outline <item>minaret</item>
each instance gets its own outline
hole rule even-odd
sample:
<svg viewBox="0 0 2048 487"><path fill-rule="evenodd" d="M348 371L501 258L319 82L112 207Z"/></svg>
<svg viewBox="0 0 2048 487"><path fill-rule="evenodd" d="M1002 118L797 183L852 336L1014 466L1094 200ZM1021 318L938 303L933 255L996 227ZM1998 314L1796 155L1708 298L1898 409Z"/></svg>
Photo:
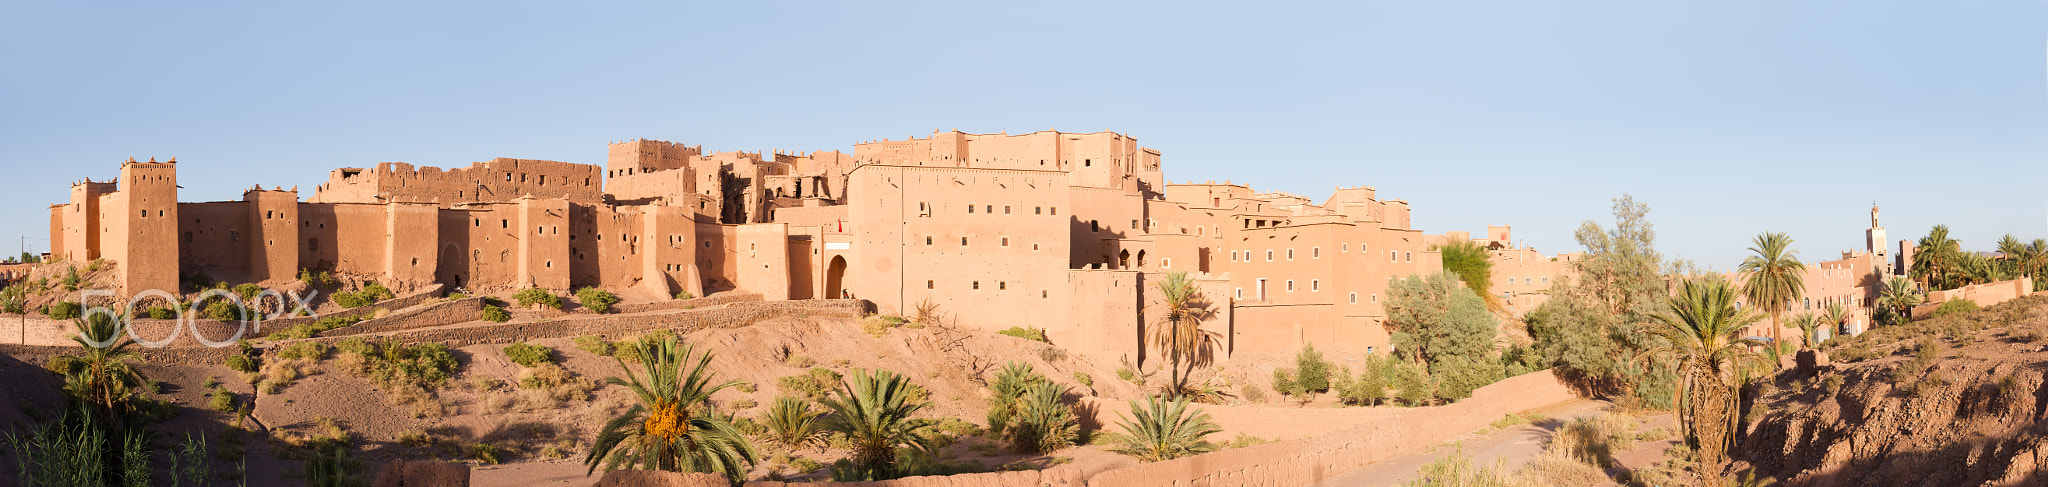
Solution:
<svg viewBox="0 0 2048 487"><path fill-rule="evenodd" d="M1874 260L1882 265L1892 263L1887 257L1889 245L1885 229L1881 225L1879 219L1879 208L1874 201L1871 211L1871 219L1870 228L1866 230L1866 250L1875 256Z"/></svg>

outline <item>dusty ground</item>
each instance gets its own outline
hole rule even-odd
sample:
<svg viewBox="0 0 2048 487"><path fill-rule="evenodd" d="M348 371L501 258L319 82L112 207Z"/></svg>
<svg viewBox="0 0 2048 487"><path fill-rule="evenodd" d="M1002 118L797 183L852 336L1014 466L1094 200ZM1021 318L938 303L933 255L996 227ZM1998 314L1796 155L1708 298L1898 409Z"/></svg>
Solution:
<svg viewBox="0 0 2048 487"><path fill-rule="evenodd" d="M1744 424L1744 435L1732 456L1790 485L2037 485L2048 484L2048 452L2048 387L2043 387L2048 365L2048 298L2029 296L1978 312L1874 330L1852 340L1824 344L1836 357L1859 361L1821 366L1783 375L1763 393L1758 405L1766 411ZM1934 345L1923 357L1922 343Z"/></svg>

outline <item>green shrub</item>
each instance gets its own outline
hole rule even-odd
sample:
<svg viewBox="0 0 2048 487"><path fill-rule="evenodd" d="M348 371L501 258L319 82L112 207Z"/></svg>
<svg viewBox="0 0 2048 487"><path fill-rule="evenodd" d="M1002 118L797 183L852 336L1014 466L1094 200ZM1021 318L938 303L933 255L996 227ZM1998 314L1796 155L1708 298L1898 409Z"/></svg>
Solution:
<svg viewBox="0 0 2048 487"><path fill-rule="evenodd" d="M611 292L593 287L585 287L576 291L577 299L580 305L596 313L603 314L613 312L613 305L620 303L620 298Z"/></svg>
<svg viewBox="0 0 2048 487"><path fill-rule="evenodd" d="M1294 381L1299 390L1310 395L1328 392L1330 388L1330 371L1332 364L1324 360L1319 352L1315 350L1312 343L1306 345L1297 355Z"/></svg>
<svg viewBox="0 0 2048 487"><path fill-rule="evenodd" d="M501 463L500 454L497 448L485 443L474 443L469 448L469 456L483 464L494 465Z"/></svg>
<svg viewBox="0 0 2048 487"><path fill-rule="evenodd" d="M301 341L281 348L277 353L278 358L286 360L294 360L301 359L320 360L325 358L329 350L327 346L319 342L307 341Z"/></svg>
<svg viewBox="0 0 2048 487"><path fill-rule="evenodd" d="M1016 327L1012 327L998 332L999 334L1041 342L1050 343L1044 334L1043 330L1030 328Z"/></svg>
<svg viewBox="0 0 2048 487"><path fill-rule="evenodd" d="M1048 382L1041 382L1029 387L1018 400L1017 411L1005 436L1009 439L1014 451L1029 453L1047 453L1073 446L1078 439L1079 429L1078 419L1070 406L1062 402L1067 389L1060 385Z"/></svg>
<svg viewBox="0 0 2048 487"><path fill-rule="evenodd" d="M376 282L369 282L362 287L360 293L363 298L368 299L371 303L396 298L395 293L386 287Z"/></svg>
<svg viewBox="0 0 2048 487"><path fill-rule="evenodd" d="M162 320L169 319L177 319L177 312L165 307L153 306L146 309L146 314L149 318Z"/></svg>
<svg viewBox="0 0 2048 487"><path fill-rule="evenodd" d="M598 356L608 356L612 354L613 347L611 343L600 337L591 335L583 335L574 338L574 343L578 349Z"/></svg>
<svg viewBox="0 0 2048 487"><path fill-rule="evenodd" d="M1137 383L1135 371L1128 367L1123 367L1116 370L1116 374L1119 379L1136 384Z"/></svg>
<svg viewBox="0 0 2048 487"><path fill-rule="evenodd" d="M364 296L360 293L356 292L336 292L331 295L332 301L339 306L350 309L357 308L374 304L374 300Z"/></svg>
<svg viewBox="0 0 2048 487"><path fill-rule="evenodd" d="M1093 387L1093 381L1091 376L1085 373L1076 370L1073 374L1075 382L1085 387Z"/></svg>
<svg viewBox="0 0 2048 487"><path fill-rule="evenodd" d="M544 289L538 288L530 288L517 292L514 296L515 301L522 307L531 307L537 305L555 309L561 309L563 305L560 298Z"/></svg>
<svg viewBox="0 0 2048 487"><path fill-rule="evenodd" d="M482 320L501 323L511 320L510 312L501 307L490 305L486 305L482 310L481 314Z"/></svg>
<svg viewBox="0 0 2048 487"><path fill-rule="evenodd" d="M535 367L541 364L551 364L556 362L552 350L547 347L522 343L506 346L503 351L509 360L526 367Z"/></svg>
<svg viewBox="0 0 2048 487"><path fill-rule="evenodd" d="M364 318L358 315L330 315L319 319L312 323L293 325L270 335L269 338L276 340L289 340L311 338L327 331L361 322Z"/></svg>
<svg viewBox="0 0 2048 487"><path fill-rule="evenodd" d="M1012 422L1019 413L1020 398L1034 386L1048 382L1048 378L1034 370L1031 365L1011 360L996 372L995 380L989 383L990 394L988 411L986 418L989 430L1002 435L1007 433Z"/></svg>
<svg viewBox="0 0 2048 487"><path fill-rule="evenodd" d="M675 299L680 300L686 300L695 299L698 297L693 294L687 291L682 291L675 294Z"/></svg>
<svg viewBox="0 0 2048 487"><path fill-rule="evenodd" d="M257 372L260 367L260 363L255 359L243 354L231 354L226 357L225 361L225 365L232 370L240 372Z"/></svg>
<svg viewBox="0 0 2048 487"><path fill-rule="evenodd" d="M335 344L335 349L342 353L360 356L367 357L375 353L375 348L361 337L350 337Z"/></svg>
<svg viewBox="0 0 2048 487"><path fill-rule="evenodd" d="M1981 308L1973 301L1962 299L1954 299L1943 303L1934 310L1931 314L1931 318L1938 318L1977 311Z"/></svg>
<svg viewBox="0 0 2048 487"><path fill-rule="evenodd" d="M236 321L241 320L244 314L244 309L228 299L211 299L202 310L202 316L208 319L218 321Z"/></svg>
<svg viewBox="0 0 2048 487"><path fill-rule="evenodd" d="M252 283L244 283L233 287L232 291L245 302L251 302L264 290L262 286Z"/></svg>
<svg viewBox="0 0 2048 487"><path fill-rule="evenodd" d="M215 389L210 395L210 400L209 404L211 408L217 411L225 413L235 411L235 394L225 389Z"/></svg>
<svg viewBox="0 0 2048 487"><path fill-rule="evenodd" d="M49 318L54 319L62 320L78 318L81 312L81 306L78 302L70 301L62 301L48 307L46 314Z"/></svg>
<svg viewBox="0 0 2048 487"><path fill-rule="evenodd" d="M76 266L70 266L65 276L60 281L67 291L76 291L83 282Z"/></svg>

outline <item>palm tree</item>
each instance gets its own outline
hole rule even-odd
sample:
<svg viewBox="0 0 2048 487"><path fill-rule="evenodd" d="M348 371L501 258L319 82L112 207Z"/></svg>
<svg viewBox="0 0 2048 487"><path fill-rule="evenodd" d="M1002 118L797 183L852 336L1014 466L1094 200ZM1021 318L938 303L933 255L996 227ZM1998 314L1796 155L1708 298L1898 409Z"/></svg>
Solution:
<svg viewBox="0 0 2048 487"><path fill-rule="evenodd" d="M1812 348L1812 346L1817 340L1817 336L1816 332L1822 320L1821 316L1817 315L1812 312L1802 312L1792 316L1790 323L1802 331L1801 344L1802 349Z"/></svg>
<svg viewBox="0 0 2048 487"><path fill-rule="evenodd" d="M53 362L52 367L65 376L67 389L75 396L95 406L105 419L121 418L122 407L147 380L131 361L142 361L143 357L133 349L134 342L121 336L124 330L113 316L103 313L92 313L73 320L80 333L71 339L80 346L82 354Z"/></svg>
<svg viewBox="0 0 2048 487"><path fill-rule="evenodd" d="M1187 395L1186 382L1193 368L1212 359L1210 352L1218 340L1215 334L1199 329L1199 322L1207 310L1199 301L1199 290L1185 272L1170 272L1156 285L1160 289L1162 314L1161 326L1150 327L1150 342L1167 356L1171 370L1171 382L1168 386L1168 392L1176 397Z"/></svg>
<svg viewBox="0 0 2048 487"><path fill-rule="evenodd" d="M1834 335L1841 332L1841 327L1849 317L1848 309L1840 302L1836 302L1828 305L1821 316L1822 323L1829 325L1830 335Z"/></svg>
<svg viewBox="0 0 2048 487"><path fill-rule="evenodd" d="M1170 400L1163 396L1152 396L1142 404L1136 400L1130 401L1130 417L1119 413L1121 433L1106 433L1113 445L1110 450L1137 458L1144 462L1155 462L1215 451L1217 446L1203 439L1208 435L1221 432L1220 428L1211 421L1208 414L1199 410L1188 411L1189 401L1184 398Z"/></svg>
<svg viewBox="0 0 2048 487"><path fill-rule="evenodd" d="M833 413L826 421L826 429L845 434L851 442L853 476L873 480L896 478L903 474L896 457L897 448L906 446L921 451L930 451L927 443L917 432L923 424L911 419L912 415L927 407L930 403L911 400L911 384L906 378L887 371L877 371L870 375L866 369L858 369L840 385L835 398L826 399L824 403Z"/></svg>
<svg viewBox="0 0 2048 487"><path fill-rule="evenodd" d="M2036 239L2028 244L2028 251L2023 260L2023 266L2027 271L2027 275L2038 279L2039 275L2044 264L2048 264L2048 239Z"/></svg>
<svg viewBox="0 0 2048 487"><path fill-rule="evenodd" d="M1804 287L1803 278L1806 267L1796 257L1797 251L1789 248L1793 240L1784 233L1766 232L1755 237L1753 246L1749 250L1755 254L1745 259L1737 269L1747 276L1742 290L1750 302L1765 308L1772 318L1772 329L1773 347L1782 342L1782 330L1784 326L1780 318L1789 303L1802 297Z"/></svg>
<svg viewBox="0 0 2048 487"><path fill-rule="evenodd" d="M2025 265L2031 249L2011 234L2006 234L1998 241L1998 250L2003 254L1999 262L2007 275L2018 275L2031 277L2031 272Z"/></svg>
<svg viewBox="0 0 2048 487"><path fill-rule="evenodd" d="M1915 290L1913 282L1906 277L1894 277L1887 279L1879 299L1879 309L1885 311L1890 317L1889 324L1900 324L1906 317L1912 306L1919 304L1922 298Z"/></svg>
<svg viewBox="0 0 2048 487"><path fill-rule="evenodd" d="M778 397L765 416L764 420L772 438L783 445L792 447L803 446L822 442L823 411L813 410L809 402L786 396Z"/></svg>
<svg viewBox="0 0 2048 487"><path fill-rule="evenodd" d="M1736 403L1731 382L1737 368L1764 362L1751 347L1764 346L1759 342L1738 337L1742 328L1763 318L1752 310L1739 310L1735 307L1736 293L1725 281L1700 279L1686 281L1680 291L1668 301L1669 310L1656 316L1659 325L1652 330L1669 342L1648 352L1667 355L1672 359L1680 376L1680 392L1685 400L1681 401L1677 413L1688 442L1699 452L1709 471L1717 470L1724 459L1734 428Z"/></svg>
<svg viewBox="0 0 2048 487"><path fill-rule="evenodd" d="M740 381L728 381L714 386L709 364L713 355L707 350L685 372L684 367L694 354L694 346L681 344L671 335L655 340L642 340L633 344L645 374L644 378L633 373L624 360L615 358L627 377L608 377L605 383L624 386L633 392L639 403L606 423L596 438L585 461L591 474L602 464L608 472L626 465L645 470L718 473L738 481L757 459L758 454L746 436L713 410L708 398L717 391L737 385Z"/></svg>
<svg viewBox="0 0 2048 487"><path fill-rule="evenodd" d="M1949 237L1949 228L1945 225L1935 225L1926 236L1919 241L1913 257L1912 267L1910 272L1914 278L1919 280L1929 289L1948 289L1949 274L1955 265L1955 260L1960 253L1959 243Z"/></svg>

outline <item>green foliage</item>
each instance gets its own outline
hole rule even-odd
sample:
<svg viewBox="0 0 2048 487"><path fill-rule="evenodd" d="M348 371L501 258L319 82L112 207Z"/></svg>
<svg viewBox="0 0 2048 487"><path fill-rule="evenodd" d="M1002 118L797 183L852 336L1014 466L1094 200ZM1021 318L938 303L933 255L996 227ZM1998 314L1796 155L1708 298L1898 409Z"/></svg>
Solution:
<svg viewBox="0 0 2048 487"><path fill-rule="evenodd" d="M1762 344L1738 336L1742 328L1759 320L1761 316L1751 310L1736 310L1736 292L1731 284L1718 279L1687 279L1676 295L1668 298L1668 311L1657 316L1659 326L1652 329L1670 343L1651 352L1673 357L1675 363L1680 364L1681 392L1692 407L1681 409L1678 416L1687 433L1688 444L1699 447L1702 459L1712 465L1720 462L1731 434L1731 415L1737 403L1732 390L1741 383L1730 384L1725 371L1734 370L1739 374L1748 367L1762 366L1775 371L1775 361L1767 362L1749 348Z"/></svg>
<svg viewBox="0 0 2048 487"><path fill-rule="evenodd" d="M318 336L324 332L358 323L365 319L360 315L330 315L321 318L310 324L293 325L270 335L269 338L276 340L289 340L310 338Z"/></svg>
<svg viewBox="0 0 2048 487"><path fill-rule="evenodd" d="M1162 461L1214 451L1218 447L1205 439L1208 435L1221 432L1221 428L1211 422L1208 414L1199 410L1189 410L1187 399L1170 400L1156 395L1142 403L1136 400L1130 401L1130 416L1119 413L1118 425L1123 431L1105 434L1111 443L1111 451L1135 457L1144 462Z"/></svg>
<svg viewBox="0 0 2048 487"><path fill-rule="evenodd" d="M1323 359L1321 355L1310 342L1297 355L1294 381L1297 388L1301 391L1310 395L1328 392L1330 388L1330 370L1334 365Z"/></svg>
<svg viewBox="0 0 2048 487"><path fill-rule="evenodd" d="M308 487L360 487L367 484L361 474L364 470L360 462L350 457L347 448L341 445L323 445L317 448L313 457L305 462L302 473ZM486 462L492 464L498 463L494 452ZM483 456L472 455L483 461Z"/></svg>
<svg viewBox="0 0 2048 487"><path fill-rule="evenodd" d="M167 320L177 318L177 312L169 308L152 306L146 309L145 314L151 319Z"/></svg>
<svg viewBox="0 0 2048 487"><path fill-rule="evenodd" d="M1017 412L1004 436L1009 439L1013 450L1022 453L1047 453L1073 446L1079 437L1079 422L1071 407L1063 402L1067 387L1049 382L1039 382L1030 386L1017 401Z"/></svg>
<svg viewBox="0 0 2048 487"><path fill-rule="evenodd" d="M459 363L446 345L436 342L409 345L398 341L396 337L387 337L382 343L370 344L354 337L339 343L335 346L344 353L358 355L364 357L363 373L388 388L414 388L430 390L441 387L457 370Z"/></svg>
<svg viewBox="0 0 2048 487"><path fill-rule="evenodd" d="M325 358L329 349L326 345L315 341L301 341L280 348L277 354L278 358L285 360L295 360L299 359L320 360Z"/></svg>
<svg viewBox="0 0 2048 487"><path fill-rule="evenodd" d="M826 421L826 429L842 434L847 440L850 457L844 466L836 465L834 475L876 480L898 478L913 470L898 462L900 447L928 451L927 442L918 432L926 424L912 419L913 415L927 407L929 403L909 400L910 383L907 379L887 371L878 371L872 374L863 369L855 371L851 378L840 386L834 397L823 402L832 412Z"/></svg>
<svg viewBox="0 0 2048 487"><path fill-rule="evenodd" d="M1459 240L1436 246L1441 253L1444 271L1456 275L1476 296L1490 296L1492 269L1489 253L1485 246L1469 240Z"/></svg>
<svg viewBox="0 0 2048 487"><path fill-rule="evenodd" d="M608 356L612 354L613 346L610 342L600 337L592 335L584 335L573 338L575 346L580 350L599 356Z"/></svg>
<svg viewBox="0 0 2048 487"><path fill-rule="evenodd" d="M798 447L823 443L822 417L825 411L813 410L810 406L810 402L787 396L780 396L763 415L763 422L773 440L786 446Z"/></svg>
<svg viewBox="0 0 2048 487"><path fill-rule="evenodd" d="M257 372L260 367L260 363L254 358L241 354L231 354L225 358L225 365L232 370L240 372Z"/></svg>
<svg viewBox="0 0 2048 487"><path fill-rule="evenodd" d="M245 283L234 286L231 290L244 302L251 302L265 289L261 286L253 283Z"/></svg>
<svg viewBox="0 0 2048 487"><path fill-rule="evenodd" d="M1431 377L1426 374L1423 367L1412 362L1399 361L1392 367L1391 382L1392 386L1395 390L1395 398L1405 405L1412 406L1418 406L1427 405L1436 395L1436 386Z"/></svg>
<svg viewBox="0 0 2048 487"><path fill-rule="evenodd" d="M1454 356L1431 364L1431 376L1440 382L1436 396L1450 402L1470 397L1474 390L1504 378L1504 367L1500 362L1483 357Z"/></svg>
<svg viewBox="0 0 2048 487"><path fill-rule="evenodd" d="M202 316L208 319L219 321L237 321L242 320L246 310L242 307L227 299L210 299L202 309Z"/></svg>
<svg viewBox="0 0 2048 487"><path fill-rule="evenodd" d="M597 313L611 313L614 305L620 302L620 298L611 292L593 287L585 287L576 291L577 300L580 305Z"/></svg>
<svg viewBox="0 0 2048 487"><path fill-rule="evenodd" d="M212 409L220 412L227 413L235 411L235 394L225 389L215 389L210 395L210 400L209 404Z"/></svg>
<svg viewBox="0 0 2048 487"><path fill-rule="evenodd" d="M369 298L358 292L336 292L331 295L331 299L335 304L344 308L353 309L374 304L374 300Z"/></svg>
<svg viewBox="0 0 2048 487"><path fill-rule="evenodd" d="M1389 288L1388 325L1397 332L1393 338L1396 349L1412 358L1419 358L1427 362L1436 362L1449 357L1488 357L1495 349L1493 340L1498 328L1497 320L1487 311L1483 301L1468 289L1458 284L1453 274L1439 273L1424 278L1413 276L1403 279L1393 279Z"/></svg>
<svg viewBox="0 0 2048 487"><path fill-rule="evenodd" d="M642 373L637 374L624 360L618 360L625 377L608 377L605 383L628 388L638 403L602 425L584 462L593 474L602 465L607 471L625 467L652 470L718 473L738 483L759 457L751 441L709 402L715 392L733 386L737 381L716 383L709 366L713 358L711 353L696 354L695 348L668 335L658 340L641 339L632 343Z"/></svg>
<svg viewBox="0 0 2048 487"><path fill-rule="evenodd" d="M21 284L16 284L0 289L0 312L11 314L25 314L27 310L26 301L27 288Z"/></svg>
<svg viewBox="0 0 2048 487"><path fill-rule="evenodd" d="M518 292L514 296L515 301L522 307L531 307L537 305L554 309L561 309L564 305L559 297L544 289L538 288L529 288Z"/></svg>
<svg viewBox="0 0 2048 487"><path fill-rule="evenodd" d="M93 414L86 412L75 414L68 413L52 421L30 428L24 434L11 431L0 434L15 463L16 484L26 487L60 487L112 485L112 479L107 478L107 451L114 446L107 440L107 429L94 423Z"/></svg>
<svg viewBox="0 0 2048 487"><path fill-rule="evenodd" d="M1042 329L1018 327L1012 327L998 332L999 334L1014 337L1041 342L1049 343Z"/></svg>
<svg viewBox="0 0 2048 487"><path fill-rule="evenodd" d="M313 272L309 269L301 268L298 275L298 280L307 283L316 287L329 287L335 285L336 281L328 271Z"/></svg>
<svg viewBox="0 0 2048 487"><path fill-rule="evenodd" d="M1123 367L1116 370L1116 374L1119 379L1136 384L1138 383L1136 374L1130 367Z"/></svg>
<svg viewBox="0 0 2048 487"><path fill-rule="evenodd" d="M1093 381L1091 376L1081 371L1074 371L1073 375L1075 382L1085 387L1093 387Z"/></svg>
<svg viewBox="0 0 2048 487"><path fill-rule="evenodd" d="M49 307L46 314L48 318L62 320L79 318L82 308L78 302L72 301L61 301Z"/></svg>
<svg viewBox="0 0 2048 487"><path fill-rule="evenodd" d="M1029 388L1038 384L1049 382L1048 378L1036 372L1031 365L1020 362L1012 361L1007 363L997 373L995 380L990 383L990 394L987 418L989 430L1001 434L1007 432L1019 409L1018 401Z"/></svg>
<svg viewBox="0 0 2048 487"><path fill-rule="evenodd" d="M1306 395L1297 380L1294 369L1286 367L1273 369L1271 380L1271 386L1278 394L1299 399ZM1304 398L1300 400L1307 402Z"/></svg>
<svg viewBox="0 0 2048 487"><path fill-rule="evenodd" d="M498 323L502 323L510 320L511 316L508 311L500 307L493 305L485 305L482 310L481 316L483 320Z"/></svg>
<svg viewBox="0 0 2048 487"><path fill-rule="evenodd" d="M1804 292L1806 266L1796 257L1797 251L1790 248L1794 241L1787 234L1780 232L1765 232L1755 237L1750 251L1755 255L1747 257L1736 269L1744 275L1741 290L1750 303L1757 303L1772 319L1773 339L1782 343L1782 335L1776 331L1783 329L1782 319L1788 303L1799 300Z"/></svg>
<svg viewBox="0 0 2048 487"><path fill-rule="evenodd" d="M64 287L66 291L76 291L82 283L82 279L79 273L78 269L75 265L67 267L67 272L64 277L60 280L60 284Z"/></svg>
<svg viewBox="0 0 2048 487"><path fill-rule="evenodd" d="M544 364L551 364L556 362L553 354L553 350L547 347L523 343L516 343L505 347L503 351L509 360L522 366L529 367L534 367Z"/></svg>
<svg viewBox="0 0 2048 487"><path fill-rule="evenodd" d="M1389 377L1395 364L1392 359L1378 354L1368 354L1359 372L1354 375L1348 369L1340 369L1335 387L1343 403L1351 405L1370 406L1378 405L1386 399L1389 382Z"/></svg>
<svg viewBox="0 0 2048 487"><path fill-rule="evenodd" d="M1962 299L1955 299L1944 302L1931 313L1931 317L1941 317L1966 313L1977 311L1981 308L1973 301Z"/></svg>
<svg viewBox="0 0 2048 487"><path fill-rule="evenodd" d="M688 291L680 291L675 295L675 299L680 300L688 300L697 298L698 297Z"/></svg>

